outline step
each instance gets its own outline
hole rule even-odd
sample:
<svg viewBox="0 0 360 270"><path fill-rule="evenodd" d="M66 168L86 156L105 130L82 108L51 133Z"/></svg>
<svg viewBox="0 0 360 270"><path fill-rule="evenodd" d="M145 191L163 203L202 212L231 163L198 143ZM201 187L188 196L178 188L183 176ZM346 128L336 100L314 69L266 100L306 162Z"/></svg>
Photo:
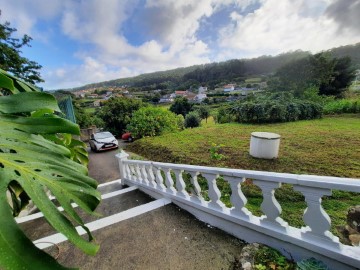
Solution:
<svg viewBox="0 0 360 270"><path fill-rule="evenodd" d="M140 215L159 208L166 205L171 203L171 199L163 198L126 210L116 214L87 223L85 224L91 232L104 228L117 223ZM62 233L59 233L48 236L39 239L33 242L38 248L43 249L53 246L54 244L58 244L62 242L67 241L67 239ZM81 236L87 233L80 225L76 229Z"/></svg>

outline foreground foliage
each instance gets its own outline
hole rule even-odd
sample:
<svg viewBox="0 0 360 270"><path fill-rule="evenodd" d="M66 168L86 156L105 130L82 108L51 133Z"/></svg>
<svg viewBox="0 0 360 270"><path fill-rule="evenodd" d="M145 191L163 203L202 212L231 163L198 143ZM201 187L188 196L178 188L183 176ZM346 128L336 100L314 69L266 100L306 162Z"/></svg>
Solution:
<svg viewBox="0 0 360 270"><path fill-rule="evenodd" d="M78 235L74 225L79 225L87 231L90 241L92 236L77 213L72 208L71 203L75 201L86 213L92 213L100 202L100 194L96 190L97 182L88 176L86 166L81 164L87 164L87 155L83 143L71 138L71 134L79 135L79 127L71 122L56 116L53 112L60 112L54 97L45 93L36 92L36 88L19 80L1 70L0 75L0 86L16 95L0 96L0 217L0 248L1 252L0 261L1 268L10 269L65 269L46 253L36 248L34 244L29 240L19 228L13 217L31 199L43 214L52 227L63 234L73 243L88 254L95 254L99 247ZM56 206L48 197L47 192L48 189L64 209L63 213L58 210ZM8 188L12 198L12 209L8 202L6 194Z"/></svg>

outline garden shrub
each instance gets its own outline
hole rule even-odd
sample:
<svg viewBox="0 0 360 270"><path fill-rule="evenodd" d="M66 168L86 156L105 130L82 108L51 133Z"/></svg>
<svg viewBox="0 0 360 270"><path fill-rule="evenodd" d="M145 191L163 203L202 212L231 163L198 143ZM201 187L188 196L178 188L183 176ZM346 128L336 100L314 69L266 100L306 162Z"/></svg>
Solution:
<svg viewBox="0 0 360 270"><path fill-rule="evenodd" d="M198 114L198 113L194 111L189 113L188 113L185 118L185 128L190 128L199 127L201 124L201 119Z"/></svg>
<svg viewBox="0 0 360 270"><path fill-rule="evenodd" d="M127 127L127 129L131 132L133 137L138 138L149 136L157 136L162 134L166 132L171 132L176 130L179 128L178 125L180 122L178 117L173 113L169 111L159 108L149 106L141 108L134 113Z"/></svg>
<svg viewBox="0 0 360 270"><path fill-rule="evenodd" d="M183 116L184 115L179 114L179 116L178 114L176 118L177 120L177 126L179 130L183 130L185 127L185 120Z"/></svg>
<svg viewBox="0 0 360 270"><path fill-rule="evenodd" d="M298 100L294 99L292 100L271 100L247 101L233 104L227 111L232 115L236 122L247 123L265 123L284 122L300 120L320 118L322 114L322 106L316 103L310 101Z"/></svg>
<svg viewBox="0 0 360 270"><path fill-rule="evenodd" d="M214 119L215 122L221 124L225 123L229 123L235 121L235 116L230 113L228 107L220 107L217 112L213 115Z"/></svg>
<svg viewBox="0 0 360 270"><path fill-rule="evenodd" d="M351 99L353 100L347 99L342 99L340 100L333 100L329 102L324 105L324 114L331 114L350 113L359 113L360 111L360 99Z"/></svg>

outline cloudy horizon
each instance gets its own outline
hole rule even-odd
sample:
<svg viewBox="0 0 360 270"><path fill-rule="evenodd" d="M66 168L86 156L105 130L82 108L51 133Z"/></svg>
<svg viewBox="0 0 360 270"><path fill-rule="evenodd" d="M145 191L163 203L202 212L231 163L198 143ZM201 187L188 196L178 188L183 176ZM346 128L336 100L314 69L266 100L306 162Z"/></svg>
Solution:
<svg viewBox="0 0 360 270"><path fill-rule="evenodd" d="M9 21L13 27L17 28L20 35L27 34L33 38L32 47L23 49L23 56L42 64L41 74L46 83L41 84L46 90L78 87L86 84L139 75L140 74L206 63L225 61L230 59L251 58L263 55L271 55L298 50L317 52L335 47L353 44L360 42L360 0L200 0L196 1L156 0L90 0L86 1L56 0L51 1L39 0L16 0L10 1L0 0L1 22Z"/></svg>

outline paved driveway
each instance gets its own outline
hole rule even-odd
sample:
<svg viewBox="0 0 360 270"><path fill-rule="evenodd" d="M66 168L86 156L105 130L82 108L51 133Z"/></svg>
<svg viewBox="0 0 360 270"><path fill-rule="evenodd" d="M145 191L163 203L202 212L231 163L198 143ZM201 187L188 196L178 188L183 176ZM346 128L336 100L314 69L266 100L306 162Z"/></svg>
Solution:
<svg viewBox="0 0 360 270"><path fill-rule="evenodd" d="M89 163L88 167L89 171L89 176L90 176L97 180L99 184L115 180L120 178L118 162L115 156L121 150L117 149L101 152L95 153L90 150L90 147L88 147L87 150L89 154ZM125 149L127 144L121 140L118 140L119 144L119 148Z"/></svg>

